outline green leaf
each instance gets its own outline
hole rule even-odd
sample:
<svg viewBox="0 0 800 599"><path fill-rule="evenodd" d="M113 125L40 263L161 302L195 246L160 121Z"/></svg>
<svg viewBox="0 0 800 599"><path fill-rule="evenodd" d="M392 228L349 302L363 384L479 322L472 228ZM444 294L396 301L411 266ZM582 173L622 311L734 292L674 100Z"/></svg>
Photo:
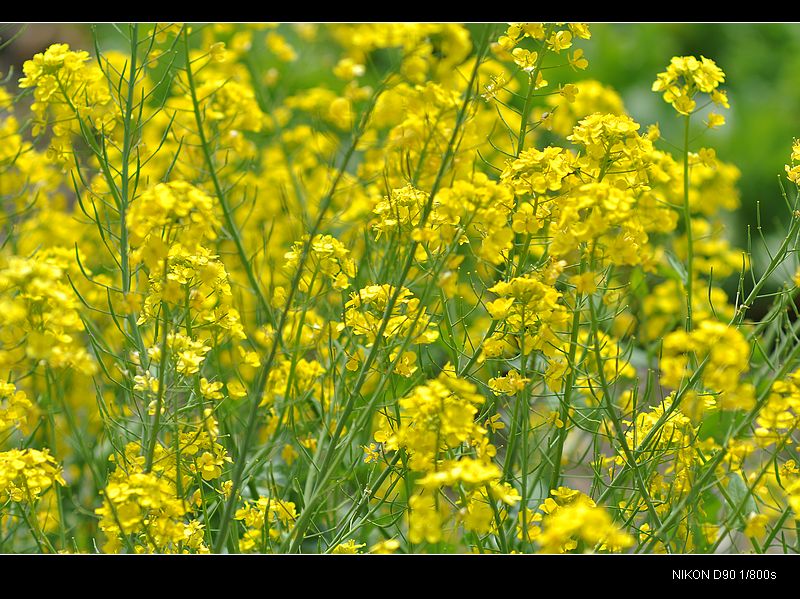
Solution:
<svg viewBox="0 0 800 599"><path fill-rule="evenodd" d="M730 497L733 502L733 506L729 506L731 510L736 509L741 509L742 520L737 523L737 529L741 531L744 527L744 522L749 514L757 511L756 505L752 493L750 493L746 483L740 473L729 474L729 482L727 490Z"/></svg>
<svg viewBox="0 0 800 599"><path fill-rule="evenodd" d="M685 287L687 282L687 272L685 267L683 263L670 251L666 251L665 254L669 263L673 270L675 275L677 275L677 278Z"/></svg>

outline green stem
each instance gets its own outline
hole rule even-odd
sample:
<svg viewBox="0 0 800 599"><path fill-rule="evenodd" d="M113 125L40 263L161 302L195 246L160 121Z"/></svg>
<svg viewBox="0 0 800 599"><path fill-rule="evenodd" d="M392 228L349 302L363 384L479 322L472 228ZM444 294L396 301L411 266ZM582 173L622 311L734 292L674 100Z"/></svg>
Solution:
<svg viewBox="0 0 800 599"><path fill-rule="evenodd" d="M520 128L518 133L517 146L515 153L515 158L518 158L524 148L527 131L528 120L532 104L532 100L541 69L544 57L546 54L546 47L542 45L533 70L529 76L529 85L521 116Z"/></svg>
<svg viewBox="0 0 800 599"><path fill-rule="evenodd" d="M129 201L129 167L132 135L130 131L131 119L133 110L137 55L138 37L138 25L133 23L131 34L131 54L128 84L128 91L123 122L123 140L121 174L120 232L120 242L122 285L123 293L127 294L130 289L130 281L128 232L126 220Z"/></svg>
<svg viewBox="0 0 800 599"><path fill-rule="evenodd" d="M582 294L576 292L575 303L573 310L573 319L570 338L570 346L568 360L569 373L565 382L563 397L561 402L560 419L563 424L561 428L557 430L556 444L551 458L552 470L548 490L556 489L560 480L563 449L568 430L569 413L571 401L577 375L577 367L576 360L581 319L581 312ZM580 275L585 271L586 259L582 259L580 269Z"/></svg>
<svg viewBox="0 0 800 599"><path fill-rule="evenodd" d="M691 212L689 202L689 149L690 115L686 115L685 119L684 136L683 161L683 205L684 219L687 241L687 271L686 278L687 308L686 331L689 332L693 329L693 260L694 256L693 245L693 237L691 217Z"/></svg>
<svg viewBox="0 0 800 599"><path fill-rule="evenodd" d="M362 386L366 381L370 368L376 357L381 345L378 341L382 338L404 284L414 262L414 256L420 241L413 240L410 246L394 291L386 305L379 329L375 335L376 340L360 369L354 388L350 393L334 432L329 442L321 465L317 468L317 461L321 457L322 447L320 442L312 467L309 472L309 477L315 476L314 484L307 484L310 494L295 525L290 542L289 553L295 553L302 543L306 529L310 524L314 513L313 508L320 499L322 486L328 479L333 467L339 461L342 452L339 452L339 459L335 459L335 449L350 415L354 408ZM473 99L473 86L478 74L478 69L485 56L488 47L488 37L482 43L470 80L466 87L465 95L438 173L420 217L418 228L424 228L433 207L433 200L442 182L450 161L454 158L458 135L466 120L467 109Z"/></svg>
<svg viewBox="0 0 800 599"><path fill-rule="evenodd" d="M219 535L214 548L215 552L219 553L226 542L226 538L245 468L246 457L254 439L258 423L258 408L278 349L282 344L283 331L314 239L322 224L334 196L361 139L377 97L373 97L365 112L357 129L352 136L351 142L343 157L340 166L328 192L320 201L317 218L309 232L307 241L303 245L303 249L285 301L285 305L279 317L268 356L260 370L250 395L250 404L244 438L239 450L233 473L230 496L226 501L220 525Z"/></svg>
<svg viewBox="0 0 800 599"><path fill-rule="evenodd" d="M191 64L189 48L188 30L184 27L183 31L185 44L184 44L187 80L202 153L212 181L213 186L221 207L227 228L236 247L236 250L243 268L246 274L251 288L261 308L274 325L270 306L261 290L261 287L256 277L250 260L247 255L239 230L235 222L224 191L217 175L212 155L205 135L201 111L197 95Z"/></svg>
<svg viewBox="0 0 800 599"><path fill-rule="evenodd" d="M158 391L154 414L146 453L145 472L150 472L153 462L155 447L157 440L166 382L166 370L168 351L167 342L167 338L169 327L169 307L164 303L162 305L164 313L164 322L162 336L160 361L159 368ZM165 257L165 272L167 259ZM166 272L164 279L166 282Z"/></svg>

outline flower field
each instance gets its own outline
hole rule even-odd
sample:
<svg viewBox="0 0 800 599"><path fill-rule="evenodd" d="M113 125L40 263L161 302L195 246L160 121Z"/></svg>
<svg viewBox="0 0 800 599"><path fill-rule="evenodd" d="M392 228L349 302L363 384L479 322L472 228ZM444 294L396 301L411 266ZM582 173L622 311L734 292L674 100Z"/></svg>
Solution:
<svg viewBox="0 0 800 599"><path fill-rule="evenodd" d="M641 83L649 102L669 107L669 123L639 122L616 90L592 76L591 25L577 23L447 24L149 24L121 24L83 48L55 42L3 78L0 97L0 553L796 553L800 548L800 433L800 259L800 141L774 170L778 185L764 193L783 226L777 243L767 242L760 217L743 231L730 231L730 217L740 209L739 179L748 165L724 162L714 150L712 130L731 127L725 70L710 55L663 56L663 69Z"/></svg>

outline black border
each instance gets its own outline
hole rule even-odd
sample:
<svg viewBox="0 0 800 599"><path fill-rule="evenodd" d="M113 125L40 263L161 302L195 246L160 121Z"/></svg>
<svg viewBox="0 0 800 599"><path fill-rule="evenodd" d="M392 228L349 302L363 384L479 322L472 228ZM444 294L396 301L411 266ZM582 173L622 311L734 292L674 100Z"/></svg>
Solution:
<svg viewBox="0 0 800 599"><path fill-rule="evenodd" d="M414 598L442 591L451 596L463 591L463 599L479 596L500 597L511 593L524 596L547 592L550 597L562 595L568 597L580 589L606 597L621 593L656 597L662 590L691 589L699 586L724 592L736 586L784 588L794 582L799 558L790 555L597 555L175 555L169 556L123 555L0 555L0 568L6 575L6 585L15 581L43 596L46 587L112 594L129 589L148 596L166 596L173 584L184 595L192 589L200 589L206 597L215 588L228 592L222 596L283 594L309 596L317 591L321 597L380 597L390 590ZM740 577L741 570L761 573L760 577ZM21 573L21 569L38 572L35 579ZM735 571L734 578L724 577L721 571Z"/></svg>

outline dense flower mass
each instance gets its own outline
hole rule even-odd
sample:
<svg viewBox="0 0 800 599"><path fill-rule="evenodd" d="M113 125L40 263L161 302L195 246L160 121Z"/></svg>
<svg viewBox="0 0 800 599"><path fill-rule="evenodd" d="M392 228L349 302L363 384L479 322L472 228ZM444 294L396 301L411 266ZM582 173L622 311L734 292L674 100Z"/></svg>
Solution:
<svg viewBox="0 0 800 599"><path fill-rule="evenodd" d="M783 184L788 212L784 239L760 254L736 248L726 228L740 202L737 167L722 161L701 135L725 122L704 105L729 106L722 67L707 57L675 56L653 84L684 131L684 142L663 139L659 123L639 123L616 91L594 78L583 48L592 28L582 23L386 24L131 24L109 51L99 39L94 52L56 43L25 62L17 87L0 88L0 194L3 204L0 275L0 552L251 553L567 553L777 551L797 547L800 477L795 446L800 422L800 378L796 318L800 143L795 140ZM775 303L754 316L754 305L768 299Z"/></svg>

